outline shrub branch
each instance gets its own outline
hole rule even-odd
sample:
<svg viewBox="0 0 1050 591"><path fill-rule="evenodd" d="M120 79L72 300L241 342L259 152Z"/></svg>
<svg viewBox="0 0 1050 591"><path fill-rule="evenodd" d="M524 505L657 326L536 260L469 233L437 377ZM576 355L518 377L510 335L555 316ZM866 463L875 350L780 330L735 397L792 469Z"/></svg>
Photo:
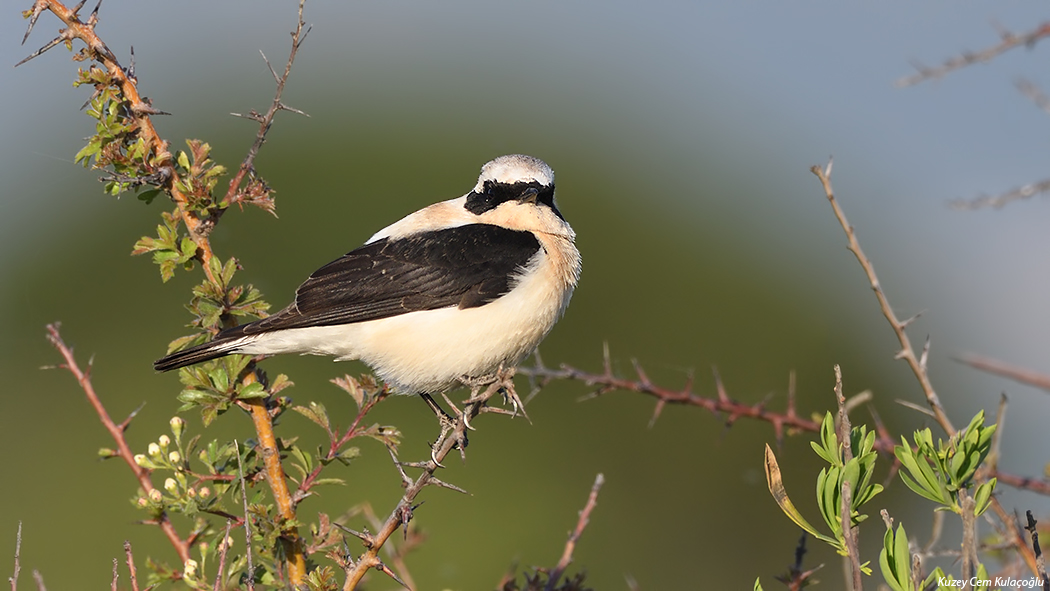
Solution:
<svg viewBox="0 0 1050 591"><path fill-rule="evenodd" d="M124 435L135 413L119 424L114 422L98 396L91 381L89 364L87 372L82 370L75 359L73 351L61 337L58 323L47 325L48 340L59 352L65 361L58 367L68 370L74 377L98 416L101 422L117 445L117 454L130 469L147 495L156 488L151 481L149 470L138 465ZM154 523L159 526L177 553L182 564L190 558L189 550L190 542L179 535L166 512L161 512Z"/></svg>

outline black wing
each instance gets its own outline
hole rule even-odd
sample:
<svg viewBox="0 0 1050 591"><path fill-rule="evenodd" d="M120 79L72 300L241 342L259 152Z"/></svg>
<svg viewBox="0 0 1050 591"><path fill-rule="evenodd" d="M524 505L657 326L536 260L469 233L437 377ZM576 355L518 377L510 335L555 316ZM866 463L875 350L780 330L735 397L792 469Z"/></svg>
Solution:
<svg viewBox="0 0 1050 591"><path fill-rule="evenodd" d="M463 308L482 306L509 292L513 278L542 247L532 232L512 230L489 224L473 224L423 233L406 238L382 239L365 245L318 269L297 290L294 304L267 318L223 331L219 338L242 336L283 329L346 324L389 317L409 312L457 306Z"/></svg>

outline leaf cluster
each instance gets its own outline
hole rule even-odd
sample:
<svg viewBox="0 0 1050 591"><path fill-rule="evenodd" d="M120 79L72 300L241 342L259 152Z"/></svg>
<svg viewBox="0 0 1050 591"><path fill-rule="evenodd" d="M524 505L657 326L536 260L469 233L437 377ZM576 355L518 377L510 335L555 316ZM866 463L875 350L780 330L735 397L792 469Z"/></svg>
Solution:
<svg viewBox="0 0 1050 591"><path fill-rule="evenodd" d="M816 479L817 505L832 535L823 534L805 520L787 496L779 466L771 450L766 447L766 468L770 491L786 515L807 533L829 544L841 554L848 554L842 534L841 492L845 483L855 492L851 504L850 523L855 526L867 518L857 510L884 489L880 484L870 484L877 457L875 434L863 426L851 428L848 448L840 441L830 411L822 422L818 440L811 442L811 448L830 465L821 470ZM947 440L934 443L930 429L915 431L913 448L905 438L893 451L903 468L899 473L906 486L915 493L938 504L937 510L948 510L963 514L963 494L975 486L973 517L982 515L989 507L996 482L994 478L979 484L975 483L978 471L990 452L996 425L985 425L985 416L983 410L974 416L967 428ZM892 591L914 591L918 589L947 589L957 587L959 582L937 568L920 583L913 569L909 542L903 523L894 530L890 517L883 511L887 526L879 559L880 571ZM977 580L987 580L987 574L983 564L976 563ZM872 574L866 563L860 569L866 574ZM761 589L760 582L756 580L755 589Z"/></svg>
<svg viewBox="0 0 1050 591"><path fill-rule="evenodd" d="M894 447L894 454L903 466L901 477L905 484L915 493L941 505L939 509L962 513L960 491L971 488L976 472L991 450L992 440L997 425L984 426L985 417L983 409L972 420L966 429L945 441L939 439L935 446L930 428L914 432L914 449L902 435L902 444ZM993 478L977 486L975 494L975 516L981 516L989 507L997 479Z"/></svg>
<svg viewBox="0 0 1050 591"><path fill-rule="evenodd" d="M817 478L816 499L821 515L831 532L830 536L822 533L805 519L790 500L782 483L779 467L771 450L766 447L766 468L770 489L784 513L801 528L814 537L832 546L840 555L849 555L843 529L842 502L843 485L848 483L852 494L849 519L852 527L868 518L858 510L884 489L881 484L871 483L877 454L874 450L875 432L869 432L865 426L851 428L849 442L840 442L832 415L829 411L822 421L819 442L811 442L811 446L819 457L830 465L822 469ZM870 569L864 566L864 572L870 574Z"/></svg>

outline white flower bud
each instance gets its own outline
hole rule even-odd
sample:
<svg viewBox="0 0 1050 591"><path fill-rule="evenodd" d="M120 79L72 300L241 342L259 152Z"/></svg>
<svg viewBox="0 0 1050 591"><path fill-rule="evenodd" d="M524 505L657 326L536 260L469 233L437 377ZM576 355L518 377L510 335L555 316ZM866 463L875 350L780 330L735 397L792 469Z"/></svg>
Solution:
<svg viewBox="0 0 1050 591"><path fill-rule="evenodd" d="M170 438L166 435L161 435L159 438L159 444L161 448L166 448L169 446L170 442Z"/></svg>
<svg viewBox="0 0 1050 591"><path fill-rule="evenodd" d="M185 426L185 421L181 417L175 416L170 421L170 425L171 429L177 440L180 439L183 430Z"/></svg>
<svg viewBox="0 0 1050 591"><path fill-rule="evenodd" d="M134 460L137 465L141 467L147 467L148 465L147 459L146 455L142 454L137 454L134 456Z"/></svg>
<svg viewBox="0 0 1050 591"><path fill-rule="evenodd" d="M164 488L170 493L175 494L177 490L177 482L172 478L167 478L164 484Z"/></svg>
<svg viewBox="0 0 1050 591"><path fill-rule="evenodd" d="M203 487L199 490L198 494L202 499L206 499L210 497L211 493L210 489L207 487Z"/></svg>
<svg viewBox="0 0 1050 591"><path fill-rule="evenodd" d="M160 502L162 499L162 493L157 489L152 489L149 493L149 499L154 502Z"/></svg>
<svg viewBox="0 0 1050 591"><path fill-rule="evenodd" d="M150 443L148 446L148 452L149 456L154 457L160 455L160 446L156 443Z"/></svg>
<svg viewBox="0 0 1050 591"><path fill-rule="evenodd" d="M178 451L173 451L169 453L168 457L171 463L175 464L179 464L182 458Z"/></svg>
<svg viewBox="0 0 1050 591"><path fill-rule="evenodd" d="M184 569L183 573L185 577L189 578L193 578L195 575L198 567L198 563L192 559L188 559L184 564Z"/></svg>

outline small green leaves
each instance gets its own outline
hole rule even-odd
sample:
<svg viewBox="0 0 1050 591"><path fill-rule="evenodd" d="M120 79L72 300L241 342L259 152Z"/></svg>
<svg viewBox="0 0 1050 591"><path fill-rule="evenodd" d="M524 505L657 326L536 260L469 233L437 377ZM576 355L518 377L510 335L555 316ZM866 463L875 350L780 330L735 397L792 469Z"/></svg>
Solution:
<svg viewBox="0 0 1050 591"><path fill-rule="evenodd" d="M972 487L973 476L990 451L996 425L984 426L984 412L980 411L971 421L966 429L959 432L947 442L940 440L934 445L932 434L929 428L914 433L915 449L902 436L902 445L896 446L894 452L904 469L900 472L902 480L908 488L920 495L939 504L945 509L960 513L962 509L958 491ZM975 514L980 515L989 507L996 480L992 479L977 487Z"/></svg>
<svg viewBox="0 0 1050 591"><path fill-rule="evenodd" d="M892 527L888 527L884 537L884 544L879 559L881 571L885 580L893 591L911 591L911 558L908 541L904 527L901 523L894 534Z"/></svg>
<svg viewBox="0 0 1050 591"><path fill-rule="evenodd" d="M978 486L975 496L975 516L980 517L989 507L991 503L991 496L997 482L997 478L993 478L988 481Z"/></svg>
<svg viewBox="0 0 1050 591"><path fill-rule="evenodd" d="M229 356L180 369L180 380L185 387L177 398L184 404L179 408L180 412L196 408L200 409L205 426L209 425L218 415L224 413L236 400L248 400L268 397L269 393L264 386L254 381L246 384L238 379L251 360L251 356L239 355Z"/></svg>
<svg viewBox="0 0 1050 591"><path fill-rule="evenodd" d="M157 237L144 237L135 243L132 254L139 255L152 252L154 262L159 266L162 281L166 282L172 277L177 266L182 266L187 269L192 268L192 262L197 252L197 245L188 237L178 237L178 229L179 221L175 214L165 212L162 216L163 223L157 226Z"/></svg>
<svg viewBox="0 0 1050 591"><path fill-rule="evenodd" d="M830 465L821 470L816 479L816 502L821 515L833 535L829 536L820 533L804 519L788 498L782 482L780 471L771 449L766 445L766 471L769 490L786 515L808 533L832 546L840 554L845 556L849 553L843 528L843 489L846 485L852 491L848 524L855 526L865 520L868 516L859 512L859 508L883 490L882 484L871 484L877 454L874 449L875 433L869 432L865 426L851 428L849 436L849 450L840 444L831 412L825 414L821 425L819 442L810 442L815 453ZM869 575L871 571L866 562L861 567L861 571Z"/></svg>

